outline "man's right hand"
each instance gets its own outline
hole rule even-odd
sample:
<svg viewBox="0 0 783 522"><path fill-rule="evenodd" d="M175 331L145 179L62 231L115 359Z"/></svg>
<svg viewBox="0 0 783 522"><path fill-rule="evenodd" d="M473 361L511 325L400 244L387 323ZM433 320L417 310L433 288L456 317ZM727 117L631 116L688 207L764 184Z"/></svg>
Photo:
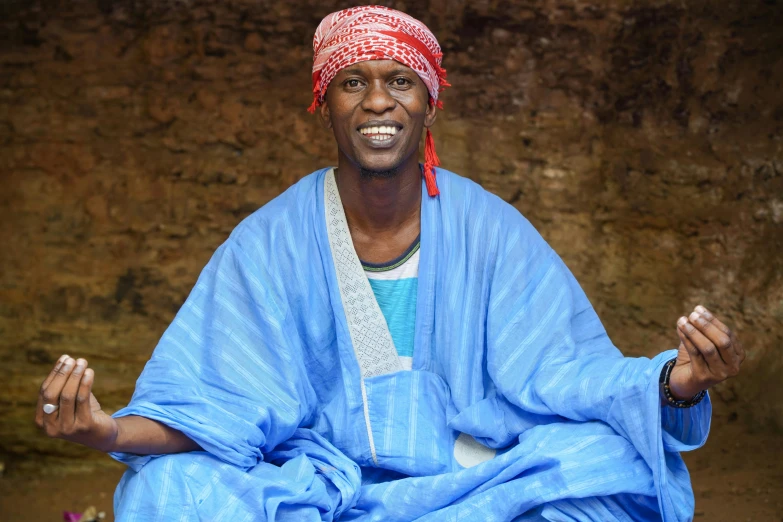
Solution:
<svg viewBox="0 0 783 522"><path fill-rule="evenodd" d="M87 368L87 361L81 358L76 360L67 355L62 355L41 386L35 416L35 422L48 436L73 441L106 452L114 450L119 430L117 421L109 415L103 412L99 403L91 391L94 380L94 370ZM45 413L43 405L54 405L58 408L52 413Z"/></svg>

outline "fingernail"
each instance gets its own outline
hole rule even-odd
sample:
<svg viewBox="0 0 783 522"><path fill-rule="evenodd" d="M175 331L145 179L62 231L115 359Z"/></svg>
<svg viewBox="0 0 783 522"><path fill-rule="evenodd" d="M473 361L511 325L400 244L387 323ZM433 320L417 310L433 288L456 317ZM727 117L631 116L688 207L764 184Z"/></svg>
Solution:
<svg viewBox="0 0 783 522"><path fill-rule="evenodd" d="M76 367L74 371L76 374L81 373L85 365L86 361L83 359L78 359L76 362Z"/></svg>
<svg viewBox="0 0 783 522"><path fill-rule="evenodd" d="M55 369L58 370L61 368L68 356L66 355L62 355L58 360L55 366Z"/></svg>
<svg viewBox="0 0 783 522"><path fill-rule="evenodd" d="M684 317L680 317L677 322L679 324L677 325L683 326L687 323L687 319Z"/></svg>
<svg viewBox="0 0 783 522"><path fill-rule="evenodd" d="M706 310L703 306L699 305L695 307L695 310L699 312L699 313L703 313L707 311Z"/></svg>
<svg viewBox="0 0 783 522"><path fill-rule="evenodd" d="M73 366L74 361L72 358L68 357L64 362L64 366L65 368L69 368L72 366Z"/></svg>
<svg viewBox="0 0 783 522"><path fill-rule="evenodd" d="M700 315L696 312L692 312L689 317L691 321L697 321L700 317Z"/></svg>

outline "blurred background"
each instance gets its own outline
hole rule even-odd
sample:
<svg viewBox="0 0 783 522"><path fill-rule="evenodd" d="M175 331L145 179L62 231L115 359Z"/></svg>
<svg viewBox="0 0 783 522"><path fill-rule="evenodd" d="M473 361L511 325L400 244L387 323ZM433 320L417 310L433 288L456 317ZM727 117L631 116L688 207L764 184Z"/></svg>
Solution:
<svg viewBox="0 0 783 522"><path fill-rule="evenodd" d="M740 377L714 389L715 414L708 446L686 457L693 477L697 520L783 520L783 39L783 3L772 0L671 1L667 0L425 0L378 3L401 9L425 22L439 38L450 83L434 133L442 166L477 181L518 208L562 256L585 289L615 344L629 356L651 356L678 345L674 322L698 304L706 305L737 331L749 354ZM212 253L240 220L314 169L337 163L333 139L306 110L311 101L312 35L322 16L357 3L328 0L212 0L38 1L0 0L0 357L4 374L0 397L0 512L5 520L62 520L62 510L81 511L90 504L110 513L111 494L123 469L103 454L42 436L32 422L38 386L62 352L87 358L96 372L95 394L107 410L114 411L128 402L137 376Z"/></svg>

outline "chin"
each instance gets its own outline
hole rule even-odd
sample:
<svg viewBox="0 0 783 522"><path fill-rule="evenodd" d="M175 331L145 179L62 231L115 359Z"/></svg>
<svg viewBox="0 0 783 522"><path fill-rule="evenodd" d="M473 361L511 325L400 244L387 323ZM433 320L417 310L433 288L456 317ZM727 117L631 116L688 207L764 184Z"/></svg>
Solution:
<svg viewBox="0 0 783 522"><path fill-rule="evenodd" d="M362 171L376 171L381 172L402 170L406 163L406 155L404 150L389 150L387 151L357 155L356 159L356 163Z"/></svg>
<svg viewBox="0 0 783 522"><path fill-rule="evenodd" d="M357 164L362 175L367 175L373 177L391 177L402 169L403 163L401 160L392 161L379 158L372 158L376 161L371 160L368 158L359 158Z"/></svg>

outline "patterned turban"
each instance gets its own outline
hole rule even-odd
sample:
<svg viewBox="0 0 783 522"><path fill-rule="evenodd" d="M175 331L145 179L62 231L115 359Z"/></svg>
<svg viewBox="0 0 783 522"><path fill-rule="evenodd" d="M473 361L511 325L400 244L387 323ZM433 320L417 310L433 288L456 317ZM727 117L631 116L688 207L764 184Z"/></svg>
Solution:
<svg viewBox="0 0 783 522"><path fill-rule="evenodd" d="M438 101L439 92L450 85L446 80L446 71L441 67L442 53L436 38L424 24L402 12L382 6L360 6L329 14L321 21L314 35L313 86L314 101L308 110L313 113L323 102L328 86L340 70L359 62L371 60L395 60L413 69L427 86L430 104L442 109L442 102ZM426 129L424 177L429 195L434 197L439 194L436 182L434 167L440 164L436 153L431 131Z"/></svg>

